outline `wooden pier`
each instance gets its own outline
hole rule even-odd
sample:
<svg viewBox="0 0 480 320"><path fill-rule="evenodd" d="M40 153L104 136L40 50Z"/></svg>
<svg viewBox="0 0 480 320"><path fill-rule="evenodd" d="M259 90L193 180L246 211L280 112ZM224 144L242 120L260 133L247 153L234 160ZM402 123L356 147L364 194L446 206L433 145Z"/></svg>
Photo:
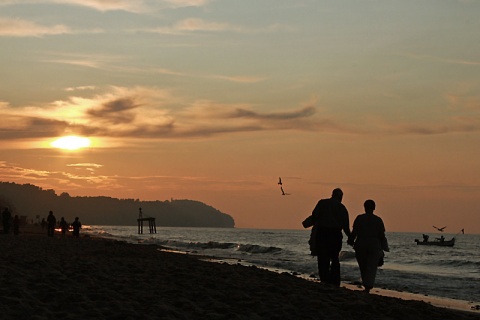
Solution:
<svg viewBox="0 0 480 320"><path fill-rule="evenodd" d="M137 219L138 225L138 234L143 234L143 223L144 221L148 221L149 231L150 234L155 233L156 233L156 231L155 218L150 217L148 218L141 218Z"/></svg>

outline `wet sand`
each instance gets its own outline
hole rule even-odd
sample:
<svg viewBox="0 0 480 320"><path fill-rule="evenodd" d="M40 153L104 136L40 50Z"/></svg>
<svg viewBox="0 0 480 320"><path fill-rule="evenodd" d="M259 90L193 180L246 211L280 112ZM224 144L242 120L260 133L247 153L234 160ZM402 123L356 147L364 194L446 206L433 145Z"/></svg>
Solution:
<svg viewBox="0 0 480 320"><path fill-rule="evenodd" d="M129 244L122 242L82 236L78 239L56 235L53 239L34 230L25 229L19 236L0 234L0 315L1 319L403 319L480 319L480 311L459 311L444 301L436 301L437 308L426 296L423 302L414 299L423 297L405 293L398 293L398 297L389 297L385 290L374 289L374 294L367 294L357 290L355 286L337 288L304 279L285 273L281 274L254 267L237 264L207 262L197 256L160 251L157 246Z"/></svg>

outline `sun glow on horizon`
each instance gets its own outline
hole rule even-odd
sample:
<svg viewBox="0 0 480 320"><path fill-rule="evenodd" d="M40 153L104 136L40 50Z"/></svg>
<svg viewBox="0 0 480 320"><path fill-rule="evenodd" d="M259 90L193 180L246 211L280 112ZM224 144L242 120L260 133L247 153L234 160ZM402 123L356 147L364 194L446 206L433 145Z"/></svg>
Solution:
<svg viewBox="0 0 480 320"><path fill-rule="evenodd" d="M57 139L51 143L51 147L52 146L56 148L68 150L77 150L81 148L89 147L91 145L91 141L89 138L76 136L66 136Z"/></svg>

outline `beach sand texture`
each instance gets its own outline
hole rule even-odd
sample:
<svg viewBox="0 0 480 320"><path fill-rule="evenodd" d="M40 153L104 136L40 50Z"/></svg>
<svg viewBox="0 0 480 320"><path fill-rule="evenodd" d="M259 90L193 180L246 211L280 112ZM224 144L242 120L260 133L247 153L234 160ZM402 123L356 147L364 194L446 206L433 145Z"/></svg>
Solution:
<svg viewBox="0 0 480 320"><path fill-rule="evenodd" d="M77 239L70 236L49 238L45 235L32 232L24 232L17 236L0 234L0 319L7 319L403 319L480 319L480 314L436 307L422 301L405 300L341 288L335 288L286 274L280 274L255 267L203 261L196 256L159 251L157 246L129 244L122 242L84 236Z"/></svg>

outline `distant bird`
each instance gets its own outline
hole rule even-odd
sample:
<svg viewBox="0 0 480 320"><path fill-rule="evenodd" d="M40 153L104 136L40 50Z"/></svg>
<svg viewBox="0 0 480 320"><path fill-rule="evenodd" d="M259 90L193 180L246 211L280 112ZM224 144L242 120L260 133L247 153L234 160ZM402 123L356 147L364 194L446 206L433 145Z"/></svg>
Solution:
<svg viewBox="0 0 480 320"><path fill-rule="evenodd" d="M434 228L441 232L443 232L446 227L447 226L445 226L441 228L439 228L435 226L433 226Z"/></svg>
<svg viewBox="0 0 480 320"><path fill-rule="evenodd" d="M285 193L282 186L281 188L280 186L281 192L282 190L282 195L290 195L290 193Z"/></svg>
<svg viewBox="0 0 480 320"><path fill-rule="evenodd" d="M290 195L289 193L285 193L282 186L283 184L280 176L279 179L279 180L277 184L280 185L280 190L281 188L282 195Z"/></svg>

